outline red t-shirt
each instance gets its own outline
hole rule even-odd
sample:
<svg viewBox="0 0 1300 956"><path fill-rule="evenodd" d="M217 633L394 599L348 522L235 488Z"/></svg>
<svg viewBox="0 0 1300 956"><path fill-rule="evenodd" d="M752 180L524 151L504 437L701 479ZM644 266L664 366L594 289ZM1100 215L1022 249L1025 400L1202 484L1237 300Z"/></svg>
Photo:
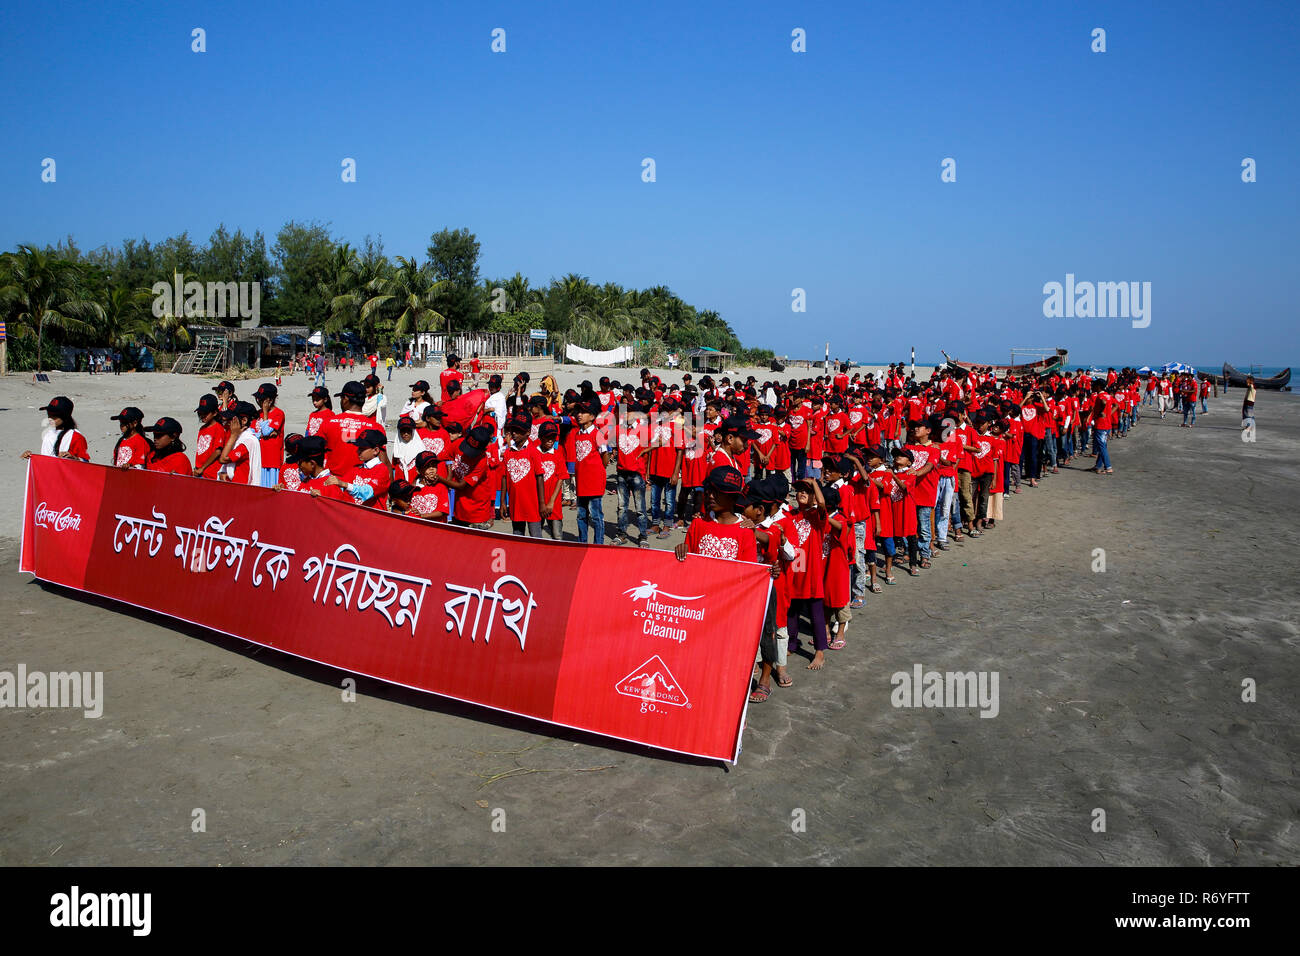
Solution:
<svg viewBox="0 0 1300 956"><path fill-rule="evenodd" d="M732 560L757 562L756 540L752 529L742 527L741 523L724 524L697 516L688 528L686 539L688 553Z"/></svg>
<svg viewBox="0 0 1300 956"><path fill-rule="evenodd" d="M644 478L647 473L649 455L642 452L649 448L648 431L649 425L643 420L639 422L620 422L617 432L617 440L618 444L616 466L618 471L638 474Z"/></svg>
<svg viewBox="0 0 1300 956"><path fill-rule="evenodd" d="M364 431L372 429L384 432L383 426L371 418L356 412L341 412L333 414L331 418L321 426L319 434L326 439L327 445L326 465L333 474L341 476L359 464L359 460L356 446L348 444Z"/></svg>
<svg viewBox="0 0 1300 956"><path fill-rule="evenodd" d="M841 454L848 450L849 440L848 434L851 418L848 412L841 411L827 416L825 420L826 434L825 445L828 452L834 454Z"/></svg>
<svg viewBox="0 0 1300 956"><path fill-rule="evenodd" d="M195 455L195 468L204 462L209 456L213 456L212 461L201 474L202 478L216 479L220 466L220 457L219 453L227 437L227 433L224 427L214 419L211 423L201 428L196 439Z"/></svg>
<svg viewBox="0 0 1300 956"><path fill-rule="evenodd" d="M784 573L788 575L789 595L791 599L816 599L824 597L824 559L822 538L828 526L824 518L819 518L815 511L804 512L798 511L790 515L791 528L788 537L790 543L797 553L794 561L787 566Z"/></svg>
<svg viewBox="0 0 1300 956"><path fill-rule="evenodd" d="M323 498L351 503L355 503L354 499L344 489L334 485L327 485L326 480L331 476L327 468L314 478L302 481L299 490L305 492L318 491Z"/></svg>
<svg viewBox="0 0 1300 956"><path fill-rule="evenodd" d="M439 378L441 393L440 402L444 403L448 401L450 397L448 393L448 384L453 381L463 382L464 376L458 369L452 369L448 368L441 372Z"/></svg>
<svg viewBox="0 0 1300 956"><path fill-rule="evenodd" d="M678 467L678 459L683 443L683 434L681 426L675 423L658 425L655 429L651 441L657 444L650 453L650 463L649 472L652 477L671 478Z"/></svg>
<svg viewBox="0 0 1300 956"><path fill-rule="evenodd" d="M879 537L883 539L894 536L893 506L892 501L895 484L893 473L883 468L871 471L872 484L877 496L873 502L873 510L877 511L880 519L880 528Z"/></svg>
<svg viewBox="0 0 1300 956"><path fill-rule="evenodd" d="M147 470L165 473L179 474L187 476L192 476L193 468L184 452L177 451L160 458L152 458L147 466Z"/></svg>
<svg viewBox="0 0 1300 956"><path fill-rule="evenodd" d="M309 415L304 436L313 436L318 434L323 426L334 416L335 412L327 407L314 411Z"/></svg>
<svg viewBox="0 0 1300 956"><path fill-rule="evenodd" d="M363 505L383 510L387 509L387 494L391 481L391 473L376 456L367 463L354 466L342 478L349 484L363 483L371 487L375 493Z"/></svg>
<svg viewBox="0 0 1300 956"><path fill-rule="evenodd" d="M410 513L423 518L430 518L439 513L445 517L450 515L451 511L447 489L443 484L439 483L434 485L419 488L412 494Z"/></svg>
<svg viewBox="0 0 1300 956"><path fill-rule="evenodd" d="M701 488L707 473L708 450L707 440L703 435L695 438L686 439L683 460L681 482L684 488Z"/></svg>
<svg viewBox="0 0 1300 956"><path fill-rule="evenodd" d="M601 497L606 491L606 470L599 443L600 431L594 424L586 429L574 429L569 432L566 451L569 460L575 462L576 495L580 497Z"/></svg>
<svg viewBox="0 0 1300 956"><path fill-rule="evenodd" d="M305 480L297 464L282 465L279 470L279 484L289 491L304 491L309 490L304 485Z"/></svg>
<svg viewBox="0 0 1300 956"><path fill-rule="evenodd" d="M233 464L233 474L230 480L236 484L248 484L251 463L250 454L247 448L237 440L229 455L229 463Z"/></svg>
<svg viewBox="0 0 1300 956"><path fill-rule="evenodd" d="M567 461L563 450L558 441L549 452L538 450L541 471L543 478L543 499L549 499L555 491L556 486L567 476ZM562 520L562 494L555 494L554 506L550 514L544 516L544 520Z"/></svg>
<svg viewBox="0 0 1300 956"><path fill-rule="evenodd" d="M517 522L535 522L541 520L537 484L537 478L543 475L541 456L537 447L530 444L521 449L507 447L503 456L504 473L507 483L509 508L511 520Z"/></svg>
<svg viewBox="0 0 1300 956"><path fill-rule="evenodd" d="M926 446L914 444L904 446L913 453L913 471L918 470L926 464L932 464L936 466L924 475L917 477L917 483L914 495L916 506L934 507L937 497L937 488L940 475L939 469L941 449L939 445L932 442Z"/></svg>
<svg viewBox="0 0 1300 956"><path fill-rule="evenodd" d="M790 412L787 419L790 429L789 447L794 451L803 451L807 449L809 442L807 409L801 407Z"/></svg>
<svg viewBox="0 0 1300 956"><path fill-rule="evenodd" d="M269 438L259 438L262 468L279 468L283 463L283 447L285 420L285 413L277 407L272 407L269 414L260 416L255 423L255 428L260 427L257 423L264 419L269 421L276 434Z"/></svg>
<svg viewBox="0 0 1300 956"><path fill-rule="evenodd" d="M460 479L470 485L470 489L457 491L454 508L456 520L468 523L480 523L493 521L495 513L494 501L495 491L490 472L491 463L486 453L470 466L458 454L447 465L448 476Z"/></svg>
<svg viewBox="0 0 1300 956"><path fill-rule="evenodd" d="M115 465L122 466L146 468L152 455L148 442L142 435L134 433L121 440L117 447Z"/></svg>

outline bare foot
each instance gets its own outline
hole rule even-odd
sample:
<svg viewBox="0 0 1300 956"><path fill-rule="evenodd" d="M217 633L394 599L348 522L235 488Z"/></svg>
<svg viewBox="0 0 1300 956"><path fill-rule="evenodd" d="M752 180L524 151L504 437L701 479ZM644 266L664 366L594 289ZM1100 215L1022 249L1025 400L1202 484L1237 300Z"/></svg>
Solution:
<svg viewBox="0 0 1300 956"><path fill-rule="evenodd" d="M807 669L812 670L818 670L823 668L825 660L823 651L817 650L814 655L813 660L807 665Z"/></svg>

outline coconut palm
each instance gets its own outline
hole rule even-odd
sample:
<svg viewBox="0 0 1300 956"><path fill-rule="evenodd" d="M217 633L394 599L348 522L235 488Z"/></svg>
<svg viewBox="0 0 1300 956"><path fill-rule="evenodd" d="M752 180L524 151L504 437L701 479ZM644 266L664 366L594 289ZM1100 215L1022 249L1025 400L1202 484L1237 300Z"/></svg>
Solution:
<svg viewBox="0 0 1300 956"><path fill-rule="evenodd" d="M9 334L17 338L29 338L34 334L37 340L37 371L43 371L43 336L47 326L70 333L88 335L95 333L95 323L104 320L104 310L99 304L84 297L83 284L84 276L80 265L30 245L20 245L16 252L4 253L4 283L0 290L0 300L12 323Z"/></svg>
<svg viewBox="0 0 1300 956"><path fill-rule="evenodd" d="M448 280L434 280L427 266L422 266L413 258L398 256L396 269L388 276L374 279L367 283L367 291L372 294L361 307L360 317L363 324L369 322L376 329L398 336L405 336L415 332L429 331L442 325L450 335L450 322L432 306L437 295L450 285Z"/></svg>

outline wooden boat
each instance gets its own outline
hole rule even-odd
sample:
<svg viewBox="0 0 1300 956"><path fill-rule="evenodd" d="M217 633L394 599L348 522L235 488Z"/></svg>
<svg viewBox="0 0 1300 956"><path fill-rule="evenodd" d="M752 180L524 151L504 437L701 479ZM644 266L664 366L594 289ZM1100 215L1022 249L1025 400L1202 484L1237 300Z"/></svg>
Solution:
<svg viewBox="0 0 1300 956"><path fill-rule="evenodd" d="M963 377L972 370L990 368L997 377L1002 378L1010 376L1022 377L1028 375L1043 375L1062 370L1068 362L1068 349L1056 348L1056 354L1028 363L1012 365L1002 365L986 363L965 362L951 358L945 351L941 351L953 371Z"/></svg>
<svg viewBox="0 0 1300 956"><path fill-rule="evenodd" d="M1255 377L1255 388L1265 390L1281 390L1289 384L1292 369L1286 368L1280 373L1269 378ZM1239 388L1246 388L1246 374L1225 362L1223 366L1223 380L1228 385Z"/></svg>

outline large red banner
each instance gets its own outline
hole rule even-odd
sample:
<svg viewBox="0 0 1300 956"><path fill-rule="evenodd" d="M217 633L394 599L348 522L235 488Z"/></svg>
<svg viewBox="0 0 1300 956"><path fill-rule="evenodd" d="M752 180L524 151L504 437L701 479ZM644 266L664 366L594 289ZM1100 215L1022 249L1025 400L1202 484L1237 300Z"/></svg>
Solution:
<svg viewBox="0 0 1300 956"><path fill-rule="evenodd" d="M301 494L33 455L27 477L20 568L39 579L117 600L358 674L540 720L681 753L733 761L737 758L752 669L766 607L770 576L765 566L693 556L680 563L669 552L579 546L452 527Z"/></svg>

